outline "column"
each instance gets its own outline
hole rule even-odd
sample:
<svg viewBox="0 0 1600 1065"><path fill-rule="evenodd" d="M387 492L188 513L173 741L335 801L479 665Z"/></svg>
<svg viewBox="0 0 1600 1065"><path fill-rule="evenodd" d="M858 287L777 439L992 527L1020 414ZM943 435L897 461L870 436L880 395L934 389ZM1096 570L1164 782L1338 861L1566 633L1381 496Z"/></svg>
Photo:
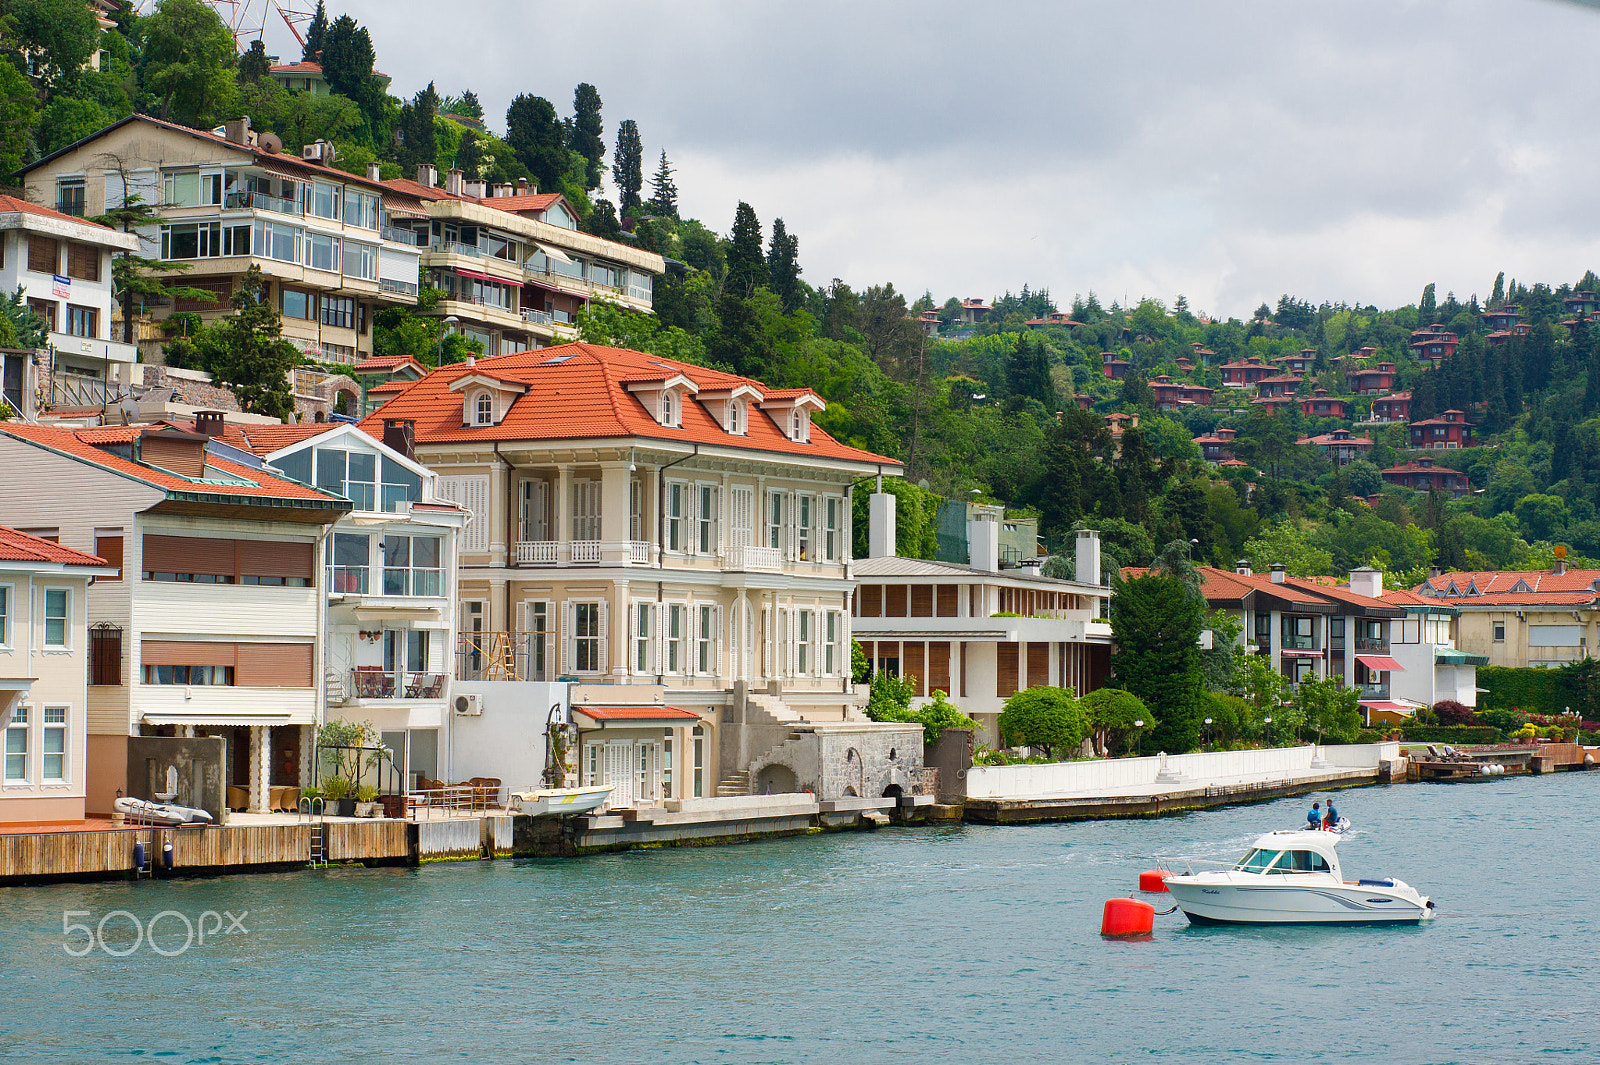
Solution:
<svg viewBox="0 0 1600 1065"><path fill-rule="evenodd" d="M608 635L610 646L608 669L615 683L627 683L629 662L631 651L629 581L614 581L608 620L611 631Z"/></svg>
<svg viewBox="0 0 1600 1065"><path fill-rule="evenodd" d="M312 786L314 782L314 771L316 756L316 725L301 725L300 730L300 749L298 786L304 788Z"/></svg>
<svg viewBox="0 0 1600 1065"><path fill-rule="evenodd" d="M601 559L605 564L629 565L631 534L630 527L630 479L629 462L603 463L601 470Z"/></svg>
<svg viewBox="0 0 1600 1065"><path fill-rule="evenodd" d="M269 799L270 761L270 747L267 726L249 726L250 732L249 764L250 768L249 795L249 811L258 813L267 812Z"/></svg>
<svg viewBox="0 0 1600 1065"><path fill-rule="evenodd" d="M491 566L505 566L507 561L507 551L506 532L509 513L515 513L510 493L509 465L500 459L490 465L489 505L487 518L491 526L489 533ZM503 512L502 507L509 509Z"/></svg>
<svg viewBox="0 0 1600 1065"><path fill-rule="evenodd" d="M555 496L552 509L553 526L550 537L557 542L557 560L561 563L570 562L570 543L572 539L573 467L569 462L558 465L558 476L553 486Z"/></svg>
<svg viewBox="0 0 1600 1065"><path fill-rule="evenodd" d="M510 632L516 628L515 619L509 615L506 593L508 582L505 578L489 580L488 602L485 621L486 627L491 631L499 631Z"/></svg>

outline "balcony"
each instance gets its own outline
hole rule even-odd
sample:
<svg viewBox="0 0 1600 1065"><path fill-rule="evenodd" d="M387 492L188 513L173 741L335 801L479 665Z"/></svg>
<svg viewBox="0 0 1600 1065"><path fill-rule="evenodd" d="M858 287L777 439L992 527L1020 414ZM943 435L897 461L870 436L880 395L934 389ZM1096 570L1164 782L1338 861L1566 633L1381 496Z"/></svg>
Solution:
<svg viewBox="0 0 1600 1065"><path fill-rule="evenodd" d="M1390 700L1391 685L1387 683L1371 683L1360 685L1360 700Z"/></svg>
<svg viewBox="0 0 1600 1065"><path fill-rule="evenodd" d="M269 195L265 193L246 191L234 191L226 194L224 204L226 208L258 209L285 215L302 216L304 212L303 208L297 200Z"/></svg>
<svg viewBox="0 0 1600 1065"><path fill-rule="evenodd" d="M59 353L89 357L107 363L133 363L137 361L137 347L112 340L81 336L52 330L49 335L49 343Z"/></svg>
<svg viewBox="0 0 1600 1065"><path fill-rule="evenodd" d="M380 278L379 283L380 291L411 297L416 297L420 291L417 283L384 278Z"/></svg>
<svg viewBox="0 0 1600 1065"><path fill-rule="evenodd" d="M522 320L537 325L550 326L554 324L553 315L549 312L541 310L532 310L526 309L520 312Z"/></svg>
<svg viewBox="0 0 1600 1065"><path fill-rule="evenodd" d="M1355 639L1355 649L1357 653L1370 653L1388 655L1390 647L1388 638L1359 636Z"/></svg>
<svg viewBox="0 0 1600 1065"><path fill-rule="evenodd" d="M378 667L355 667L350 672L350 692L357 701L436 699L443 698L447 674L431 672L386 671Z"/></svg>
<svg viewBox="0 0 1600 1065"><path fill-rule="evenodd" d="M544 541L523 541L517 543L517 564L521 566L596 565L605 562L634 566L647 566L651 564L655 546L649 541L630 541L614 544L596 540ZM626 548L626 554L618 557L618 548ZM608 550L614 555L611 559L604 556Z"/></svg>
<svg viewBox="0 0 1600 1065"><path fill-rule="evenodd" d="M1301 650L1305 651L1320 650L1320 644L1315 636L1292 635L1284 635L1279 646L1284 651Z"/></svg>
<svg viewBox="0 0 1600 1065"><path fill-rule="evenodd" d="M730 547L725 555L724 568L729 571L738 572L782 572L782 559L780 550L776 548L751 546Z"/></svg>
<svg viewBox="0 0 1600 1065"><path fill-rule="evenodd" d="M410 246L418 246L420 242L417 235L410 230L402 229L387 225L380 225L379 232L381 239L389 242L402 244Z"/></svg>
<svg viewBox="0 0 1600 1065"><path fill-rule="evenodd" d="M369 566L327 566L326 586L329 594L353 594L364 595L369 593Z"/></svg>
<svg viewBox="0 0 1600 1065"><path fill-rule="evenodd" d="M436 241L431 244L429 250L437 253L454 254L480 258L484 257L484 252L476 246L462 244L458 242Z"/></svg>

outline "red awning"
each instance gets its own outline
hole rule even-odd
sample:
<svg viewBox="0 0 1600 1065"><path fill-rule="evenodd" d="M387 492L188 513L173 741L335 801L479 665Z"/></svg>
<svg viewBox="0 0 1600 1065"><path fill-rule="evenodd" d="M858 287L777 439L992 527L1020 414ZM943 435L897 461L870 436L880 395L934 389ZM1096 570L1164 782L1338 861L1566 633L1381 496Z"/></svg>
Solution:
<svg viewBox="0 0 1600 1065"><path fill-rule="evenodd" d="M1281 655L1284 657L1294 657L1298 658L1313 657L1323 657L1323 651L1319 649L1281 649Z"/></svg>
<svg viewBox="0 0 1600 1065"><path fill-rule="evenodd" d="M458 268L454 270L458 275L481 281L504 285L516 285L517 283L481 273Z"/></svg>
<svg viewBox="0 0 1600 1065"><path fill-rule="evenodd" d="M1404 671L1404 667L1391 657L1380 655L1365 655L1357 654L1356 660L1366 666L1369 670L1380 671Z"/></svg>

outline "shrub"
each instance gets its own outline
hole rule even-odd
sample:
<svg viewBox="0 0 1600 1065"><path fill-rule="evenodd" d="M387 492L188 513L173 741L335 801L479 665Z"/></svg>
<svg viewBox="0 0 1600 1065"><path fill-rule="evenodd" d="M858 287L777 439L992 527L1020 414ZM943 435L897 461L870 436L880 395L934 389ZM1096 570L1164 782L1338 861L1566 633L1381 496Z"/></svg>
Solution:
<svg viewBox="0 0 1600 1065"><path fill-rule="evenodd" d="M1082 706L1072 694L1064 689L1044 686L1036 686L1015 694L1007 700L998 722L1002 734L1010 745L1039 747L1048 753L1055 752L1063 753L1081 744L1088 733L1088 725Z"/></svg>
<svg viewBox="0 0 1600 1065"><path fill-rule="evenodd" d="M914 712L914 717L922 722L925 732L925 743L935 743L945 730L951 728L977 728L977 723L968 717L954 704L949 702L944 691L935 689L930 702Z"/></svg>
<svg viewBox="0 0 1600 1065"><path fill-rule="evenodd" d="M1481 724L1493 727L1505 734L1513 733L1527 723L1527 716L1517 709L1494 708L1477 712L1476 717Z"/></svg>
<svg viewBox="0 0 1600 1065"><path fill-rule="evenodd" d="M1244 738L1253 738L1260 735L1261 727L1260 720L1255 708L1249 701L1239 696L1211 691L1207 696L1206 716L1212 717L1211 735L1213 745L1230 745Z"/></svg>
<svg viewBox="0 0 1600 1065"><path fill-rule="evenodd" d="M1101 756L1108 757L1113 749L1122 749L1128 745L1136 720L1144 719L1146 729L1152 727L1157 723L1142 701L1128 691L1114 688L1102 688L1087 693L1080 702L1088 727L1094 738L1095 749Z"/></svg>
<svg viewBox="0 0 1600 1065"><path fill-rule="evenodd" d="M1472 725L1476 723L1474 711L1458 701L1452 700L1442 700L1432 704L1432 710L1440 725L1447 726Z"/></svg>
<svg viewBox="0 0 1600 1065"><path fill-rule="evenodd" d="M1498 729L1481 726L1444 726L1410 725L1401 728L1402 739L1409 742L1442 743L1454 745L1487 744L1498 742L1500 737Z"/></svg>

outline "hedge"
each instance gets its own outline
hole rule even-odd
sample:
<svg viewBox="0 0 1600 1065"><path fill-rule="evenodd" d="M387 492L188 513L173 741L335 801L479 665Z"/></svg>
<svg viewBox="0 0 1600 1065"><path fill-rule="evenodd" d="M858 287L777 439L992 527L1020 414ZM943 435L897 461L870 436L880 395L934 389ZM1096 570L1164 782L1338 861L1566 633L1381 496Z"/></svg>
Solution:
<svg viewBox="0 0 1600 1065"><path fill-rule="evenodd" d="M1501 734L1498 729L1488 726L1439 726L1411 725L1402 727L1400 731L1403 739L1409 742L1459 744L1491 744L1500 742Z"/></svg>
<svg viewBox="0 0 1600 1065"><path fill-rule="evenodd" d="M1477 685L1483 690L1479 704L1481 709L1520 709L1526 712L1559 713L1567 706L1574 706L1576 695L1568 667L1551 668L1485 666L1476 670Z"/></svg>

